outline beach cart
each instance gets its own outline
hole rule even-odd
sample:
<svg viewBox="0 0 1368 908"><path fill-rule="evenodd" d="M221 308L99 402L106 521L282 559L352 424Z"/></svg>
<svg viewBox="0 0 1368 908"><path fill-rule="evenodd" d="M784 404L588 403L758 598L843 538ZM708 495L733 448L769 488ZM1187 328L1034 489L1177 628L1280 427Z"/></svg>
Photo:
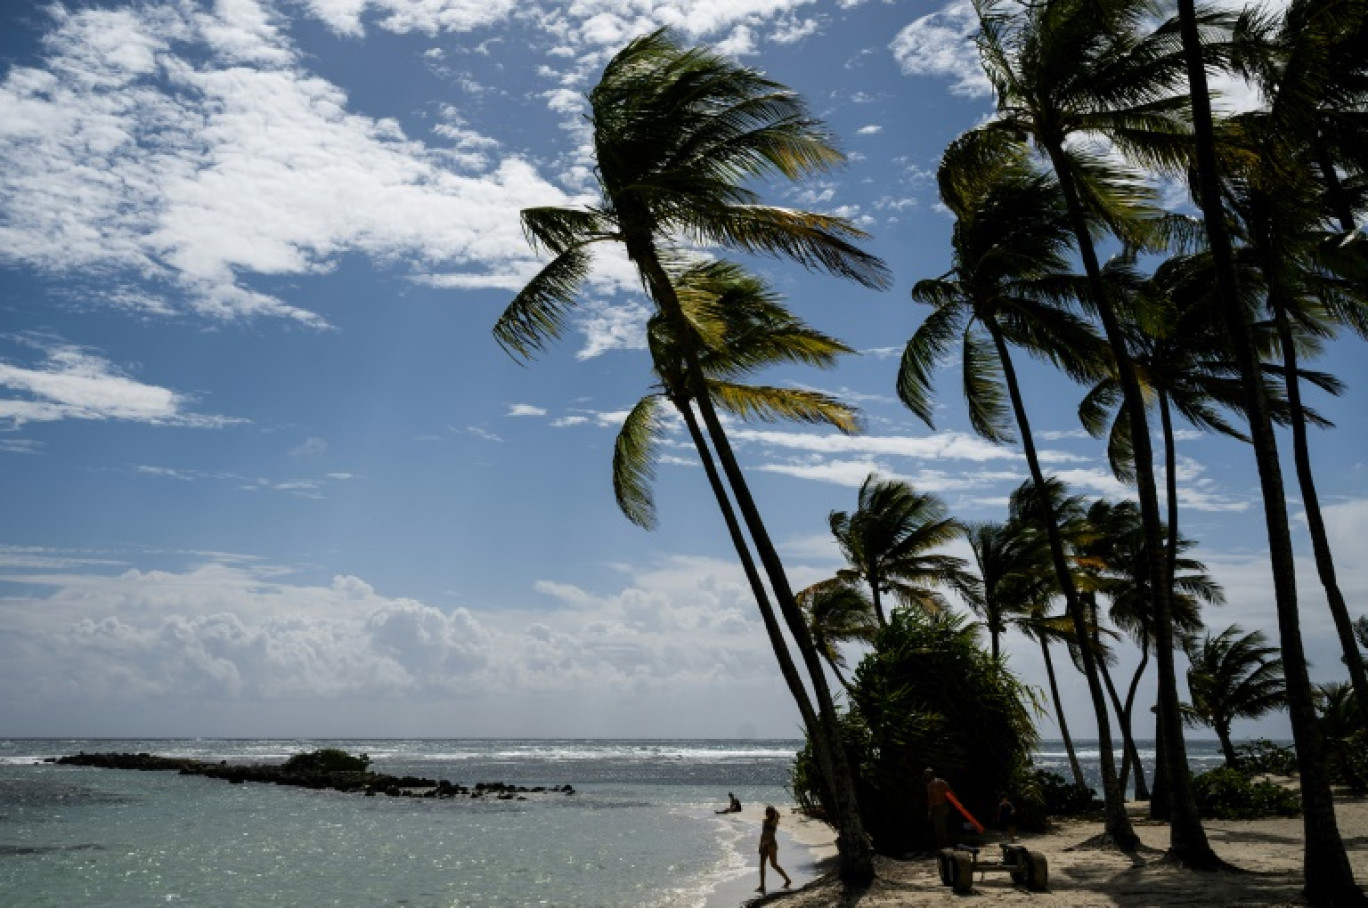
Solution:
<svg viewBox="0 0 1368 908"><path fill-rule="evenodd" d="M984 874L999 871L1008 872L1014 883L1026 886L1033 891L1046 890L1048 883L1048 861L1042 853L1029 850L1022 844L1000 843L1001 857L998 862L979 861L980 848L964 845L942 849L937 857L941 882L958 893L967 893L972 889L975 873Z"/></svg>

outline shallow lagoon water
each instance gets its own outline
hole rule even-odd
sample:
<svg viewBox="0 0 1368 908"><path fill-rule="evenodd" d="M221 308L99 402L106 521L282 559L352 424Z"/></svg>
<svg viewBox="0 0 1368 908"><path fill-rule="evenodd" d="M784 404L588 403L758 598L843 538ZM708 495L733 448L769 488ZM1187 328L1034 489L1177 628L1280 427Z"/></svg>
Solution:
<svg viewBox="0 0 1368 908"><path fill-rule="evenodd" d="M798 741L503 741L395 740L349 741L183 739L139 740L0 740L0 904L20 906L269 905L316 906L547 906L699 908L718 881L751 871L754 830L714 812L732 790L745 802L790 802L785 786ZM144 752L214 761L280 763L292 754L331 746L371 755L376 771L466 783L499 781L519 785L574 786L576 794L532 794L522 801L388 798L255 784L235 785L198 776L59 766L38 761L77 752ZM1191 742L1193 764L1198 770L1221 761L1213 742ZM1064 754L1054 741L1042 744L1037 763L1063 773ZM1096 746L1081 742L1080 759L1094 767Z"/></svg>

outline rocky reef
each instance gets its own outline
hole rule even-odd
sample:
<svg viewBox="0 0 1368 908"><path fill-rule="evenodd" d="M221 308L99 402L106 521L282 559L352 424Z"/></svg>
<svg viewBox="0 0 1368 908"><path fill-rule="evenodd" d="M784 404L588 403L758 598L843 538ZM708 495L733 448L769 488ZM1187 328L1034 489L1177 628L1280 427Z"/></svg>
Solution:
<svg viewBox="0 0 1368 908"><path fill-rule="evenodd" d="M396 776L368 771L316 769L287 764L231 764L225 761L214 763L187 758L159 756L146 753L83 753L47 759L49 763L142 771L173 771L183 775L199 775L239 784L251 782L377 795L448 799L462 797L473 799L526 800L529 795L575 795L572 785L524 787L497 782L481 782L469 787L442 780L433 780L410 776Z"/></svg>

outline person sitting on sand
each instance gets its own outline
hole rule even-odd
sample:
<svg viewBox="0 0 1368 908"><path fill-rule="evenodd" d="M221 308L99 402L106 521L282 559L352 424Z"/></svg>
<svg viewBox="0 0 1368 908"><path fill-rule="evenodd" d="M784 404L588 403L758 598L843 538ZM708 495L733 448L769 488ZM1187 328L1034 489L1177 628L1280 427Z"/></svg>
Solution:
<svg viewBox="0 0 1368 908"><path fill-rule="evenodd" d="M728 795L729 802L727 807L714 813L723 814L738 813L742 811L742 805L733 793L729 792Z"/></svg>
<svg viewBox="0 0 1368 908"><path fill-rule="evenodd" d="M948 800L949 784L937 776L929 766L924 772L924 780L926 784L928 807L928 818L932 824L936 847L940 849L948 847L949 837L946 824L950 805Z"/></svg>
<svg viewBox="0 0 1368 908"><path fill-rule="evenodd" d="M779 821L779 812L773 805L766 805L765 814L759 846L760 864L760 885L755 891L765 894L766 859L784 879L784 888L790 887L792 882L790 878L777 861L777 829Z"/></svg>

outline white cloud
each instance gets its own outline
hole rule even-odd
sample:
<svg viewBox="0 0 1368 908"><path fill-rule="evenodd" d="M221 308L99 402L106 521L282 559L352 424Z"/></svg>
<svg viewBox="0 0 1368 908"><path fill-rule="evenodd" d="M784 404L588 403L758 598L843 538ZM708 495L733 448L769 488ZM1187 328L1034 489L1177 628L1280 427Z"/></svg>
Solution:
<svg viewBox="0 0 1368 908"><path fill-rule="evenodd" d="M358 36L363 33L363 19L370 17L379 28L401 33L415 31L431 35L441 32L465 32L500 21L518 7L514 0L305 0L306 8L335 31L343 35Z"/></svg>
<svg viewBox="0 0 1368 908"><path fill-rule="evenodd" d="M991 87L981 68L977 50L970 37L977 29L977 20L971 5L963 0L956 0L938 11L918 18L901 30L890 45L893 56L903 73L912 76L926 76L946 78L952 80L951 91L961 95L983 97L991 96Z"/></svg>
<svg viewBox="0 0 1368 908"><path fill-rule="evenodd" d="M539 580L533 587L566 608L503 611L439 608L416 600L384 596L357 576L336 576L329 585L288 584L278 567L227 557L179 571L112 570L109 562L49 550L0 549L0 575L30 592L7 598L8 632L0 642L0 684L28 704L155 702L186 706L207 701L325 702L348 698L370 701L399 697L417 702L460 696L515 697L534 691L576 691L591 699L627 684L663 691L733 679L763 680L773 672L748 589L735 566L710 559L675 557L630 571L621 588L597 593L561 581Z"/></svg>
<svg viewBox="0 0 1368 908"><path fill-rule="evenodd" d="M514 404L509 407L508 417L541 417L547 415L547 411L543 408L527 404Z"/></svg>
<svg viewBox="0 0 1368 908"><path fill-rule="evenodd" d="M576 317L576 326L586 337L584 345L575 355L580 360L590 359L613 350L646 350L646 324L653 310L640 302L629 302L625 304L614 304L601 301L593 301L581 306Z"/></svg>
<svg viewBox="0 0 1368 908"><path fill-rule="evenodd" d="M513 286L534 267L515 214L526 206L568 201L525 161L508 157L484 167L479 156L464 158L472 172L452 171L448 153L408 139L396 123L351 113L343 91L302 69L302 57L258 4L237 0L201 14L177 5L58 13L40 67L12 67L0 85L0 165L7 177L0 190L0 259L54 272L99 274L114 290L109 302L127 306L126 293L108 275L138 277L162 288L163 302L142 290L136 303L145 311L166 310L173 298L211 316L277 315L321 326L322 318L247 285L254 277L324 271L347 251L407 263L424 278L467 281L486 286ZM458 135L460 147L486 152L491 145L471 130ZM401 8L441 18L440 4L403 4Z"/></svg>
<svg viewBox="0 0 1368 908"><path fill-rule="evenodd" d="M26 339L27 345L41 347L45 361L32 368L0 362L0 387L17 396L0 398L0 420L19 426L29 422L48 422L71 419L86 420L120 420L160 425L221 426L234 421L221 417L202 416L188 412L190 397L165 388L140 382L124 374L110 362L80 347L43 340Z"/></svg>

